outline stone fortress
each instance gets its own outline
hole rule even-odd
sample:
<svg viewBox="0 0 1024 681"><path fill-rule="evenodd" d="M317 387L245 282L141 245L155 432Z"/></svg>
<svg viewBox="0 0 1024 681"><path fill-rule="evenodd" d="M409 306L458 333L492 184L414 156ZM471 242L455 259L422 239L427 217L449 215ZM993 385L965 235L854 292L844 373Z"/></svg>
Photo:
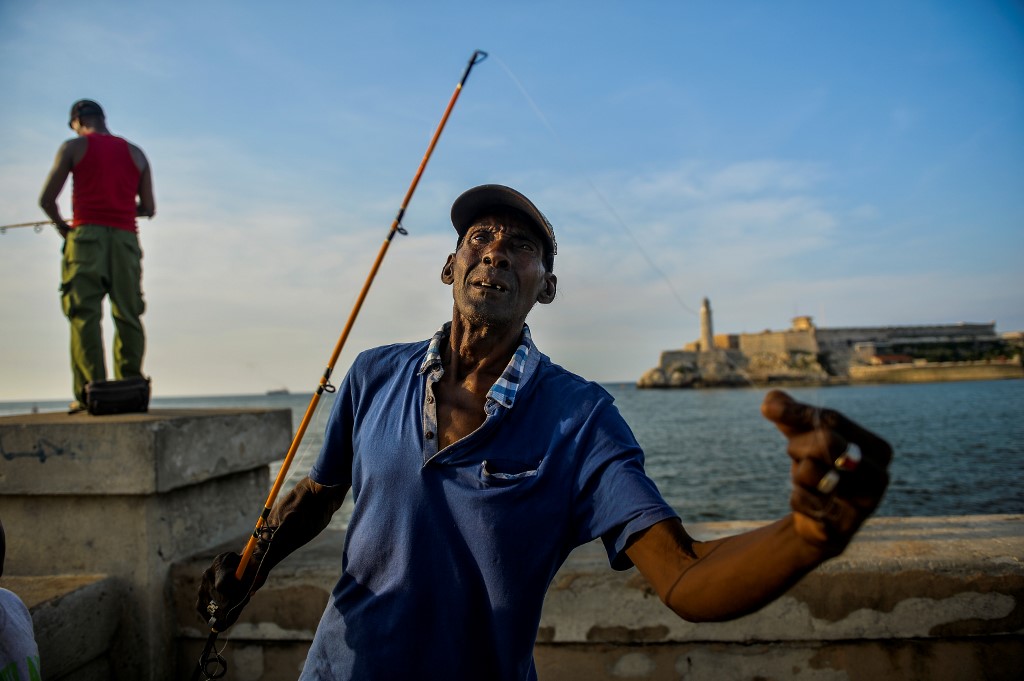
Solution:
<svg viewBox="0 0 1024 681"><path fill-rule="evenodd" d="M791 328L781 331L766 330L759 333L713 334L711 303L705 297L700 312L700 338L679 349L662 351L658 365L644 373L637 383L640 388L739 387L771 385L824 385L852 383L921 382L952 380L984 380L1000 378L1024 378L1021 357L1024 346L1024 332L996 333L996 322L914 326L826 328L816 327L811 316L793 317Z"/></svg>

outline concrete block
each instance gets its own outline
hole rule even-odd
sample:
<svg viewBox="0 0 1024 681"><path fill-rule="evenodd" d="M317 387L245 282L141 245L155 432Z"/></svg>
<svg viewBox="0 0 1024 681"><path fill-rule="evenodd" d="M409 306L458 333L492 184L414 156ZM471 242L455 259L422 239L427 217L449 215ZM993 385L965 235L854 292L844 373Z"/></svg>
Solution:
<svg viewBox="0 0 1024 681"><path fill-rule="evenodd" d="M22 576L105 573L124 583L120 631L114 646L114 679L166 680L173 671L174 611L167 606L167 578L171 564L206 548L252 531L270 487L268 462L279 460L291 441L290 410L243 410L178 410L106 417L57 414L0 418L0 509L7 535L7 573Z"/></svg>
<svg viewBox="0 0 1024 681"><path fill-rule="evenodd" d="M90 495L143 495L166 492L213 478L251 469L284 458L291 441L291 414L289 410L244 409L218 410L154 410L148 413L93 417L86 414L37 414L0 417L0 490L5 494Z"/></svg>
<svg viewBox="0 0 1024 681"><path fill-rule="evenodd" d="M120 621L123 603L124 585L114 578L103 575L60 575L44 577L6 577L0 580L0 585L19 595L30 610L44 679L57 679L65 676L78 679L90 678L85 671L89 668L109 668L108 659Z"/></svg>
<svg viewBox="0 0 1024 681"><path fill-rule="evenodd" d="M94 660L66 675L57 678L53 677L52 681L107 681L116 678L114 663L106 657L102 657ZM43 681L51 681L52 678L46 674L44 669Z"/></svg>

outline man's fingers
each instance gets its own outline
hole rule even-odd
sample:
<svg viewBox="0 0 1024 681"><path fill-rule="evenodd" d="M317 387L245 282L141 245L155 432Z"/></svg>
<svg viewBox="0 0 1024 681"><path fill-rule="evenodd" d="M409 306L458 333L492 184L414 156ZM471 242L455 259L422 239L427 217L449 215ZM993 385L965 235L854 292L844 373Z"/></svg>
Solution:
<svg viewBox="0 0 1024 681"><path fill-rule="evenodd" d="M809 448L812 440L805 440L797 445L794 441L802 434L828 439L817 441L818 448L827 447L833 461L845 451L845 446L838 450L835 445L841 439L858 447L864 459L877 468L887 468L892 456L892 449L886 441L832 409L814 407L797 401L782 391L772 390L765 397L761 410L765 418L772 421L783 434L791 440L791 445ZM805 456L808 449L800 449ZM817 430L821 435L813 435Z"/></svg>
<svg viewBox="0 0 1024 681"><path fill-rule="evenodd" d="M793 460L797 461L809 458L817 460L824 466L829 466L851 448L849 442L837 432L825 428L789 436L786 451Z"/></svg>
<svg viewBox="0 0 1024 681"><path fill-rule="evenodd" d="M792 461L791 475L793 486L790 502L798 532L810 541L838 553L852 537L861 524L877 507L888 484L888 466L892 457L892 450L888 443L835 410L815 407L798 402L784 392L772 390L767 394L761 408L764 416L773 422L788 441L786 450Z"/></svg>
<svg viewBox="0 0 1024 681"><path fill-rule="evenodd" d="M774 423L787 437L801 432L805 432L814 428L816 424L813 408L795 400L785 392L777 390L771 390L766 395L761 406L761 411L763 416Z"/></svg>

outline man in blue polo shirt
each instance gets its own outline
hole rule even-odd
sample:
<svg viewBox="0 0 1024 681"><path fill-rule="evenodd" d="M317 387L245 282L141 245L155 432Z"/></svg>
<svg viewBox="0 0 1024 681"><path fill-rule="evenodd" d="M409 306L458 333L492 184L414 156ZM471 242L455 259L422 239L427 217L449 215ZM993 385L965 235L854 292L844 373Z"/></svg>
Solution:
<svg viewBox="0 0 1024 681"><path fill-rule="evenodd" d="M773 390L761 409L787 437L794 485L791 515L751 532L709 542L694 541L643 470L643 453L605 390L556 365L535 346L525 321L533 305L553 302L558 284L552 265L557 248L552 226L531 201L510 187L486 185L468 190L452 206L452 220L459 237L455 252L448 256L440 277L453 291L453 317L427 341L382 347L360 353L339 388L320 455L308 476L277 504L268 520L274 539L261 542L241 583L234 579L238 554L221 554L205 574L196 610L218 630L228 627L274 565L322 530L349 492L355 502L345 542L341 576L331 595L307 657L301 679L536 679L532 653L546 589L572 548L601 537L614 569L636 566L668 606L690 621L729 619L751 612L775 599L815 566L840 552L880 500L886 486L890 446L834 411L813 409Z"/></svg>

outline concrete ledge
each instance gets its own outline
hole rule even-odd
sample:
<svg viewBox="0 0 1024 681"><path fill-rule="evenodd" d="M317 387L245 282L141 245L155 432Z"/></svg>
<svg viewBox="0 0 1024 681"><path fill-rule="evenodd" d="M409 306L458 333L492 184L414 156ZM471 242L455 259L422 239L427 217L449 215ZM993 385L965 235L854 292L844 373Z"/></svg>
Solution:
<svg viewBox="0 0 1024 681"><path fill-rule="evenodd" d="M547 595L541 625L543 643L651 643L701 641L733 642L918 638L1022 633L1024 622L1024 516L967 516L932 518L882 518L870 520L846 552L813 572L781 599L759 612L730 622L693 624L680 619L664 607L636 570L623 573L610 572L600 545L582 546L562 568ZM706 539L751 529L761 523L729 522L690 527L696 537Z"/></svg>
<svg viewBox="0 0 1024 681"><path fill-rule="evenodd" d="M103 575L60 575L47 577L4 577L0 584L19 595L28 607L32 616L35 636L40 653L41 670L44 680L73 679L88 681L112 678L110 653L121 617L125 585L114 578Z"/></svg>
<svg viewBox="0 0 1024 681"><path fill-rule="evenodd" d="M7 494L41 494L40 478L45 475L47 495L145 495L161 493L255 467L283 458L290 444L291 411L283 409L204 409L200 410L153 410L145 414L129 414L95 417L85 414L37 414L0 417L0 488Z"/></svg>
<svg viewBox="0 0 1024 681"><path fill-rule="evenodd" d="M77 670L72 678L161 681L171 681L174 667L176 623L168 606L168 574L170 566L204 548L251 531L255 522L254 509L260 508L270 487L267 464L280 458L291 440L290 410L234 409L226 410L155 410L149 413L100 417L60 414L26 415L0 418L0 510L7 536L6 570L11 576L48 578L54 569L77 575L108 574L124 586L112 656L118 663L111 669L99 664L89 671Z"/></svg>
<svg viewBox="0 0 1024 681"><path fill-rule="evenodd" d="M722 679L731 678L870 679L1016 679L1024 658L1024 515L927 518L883 518L871 520L845 554L818 569L772 606L734 622L695 624L682 621L664 607L636 571L612 572L599 542L578 548L559 572L546 597L535 656L542 679ZM235 648L247 673L236 677L264 681L293 678L339 573L343 533L330 531L282 563L230 631L229 665ZM179 665L194 665L207 632L193 610L199 577L217 550L172 567L172 587L179 628ZM689 525L693 536L709 539L761 525L755 521ZM241 538L222 549L239 551L245 540Z"/></svg>
<svg viewBox="0 0 1024 681"><path fill-rule="evenodd" d="M1023 661L1020 642L1004 639L873 641L847 641L825 644L808 643L804 645L781 643L740 645L711 642L702 643L617 646L606 644L572 644L538 645L534 653L540 681L616 681L631 680L654 681L778 681L785 680L812 681L1018 681ZM289 679L288 675L264 678Z"/></svg>

